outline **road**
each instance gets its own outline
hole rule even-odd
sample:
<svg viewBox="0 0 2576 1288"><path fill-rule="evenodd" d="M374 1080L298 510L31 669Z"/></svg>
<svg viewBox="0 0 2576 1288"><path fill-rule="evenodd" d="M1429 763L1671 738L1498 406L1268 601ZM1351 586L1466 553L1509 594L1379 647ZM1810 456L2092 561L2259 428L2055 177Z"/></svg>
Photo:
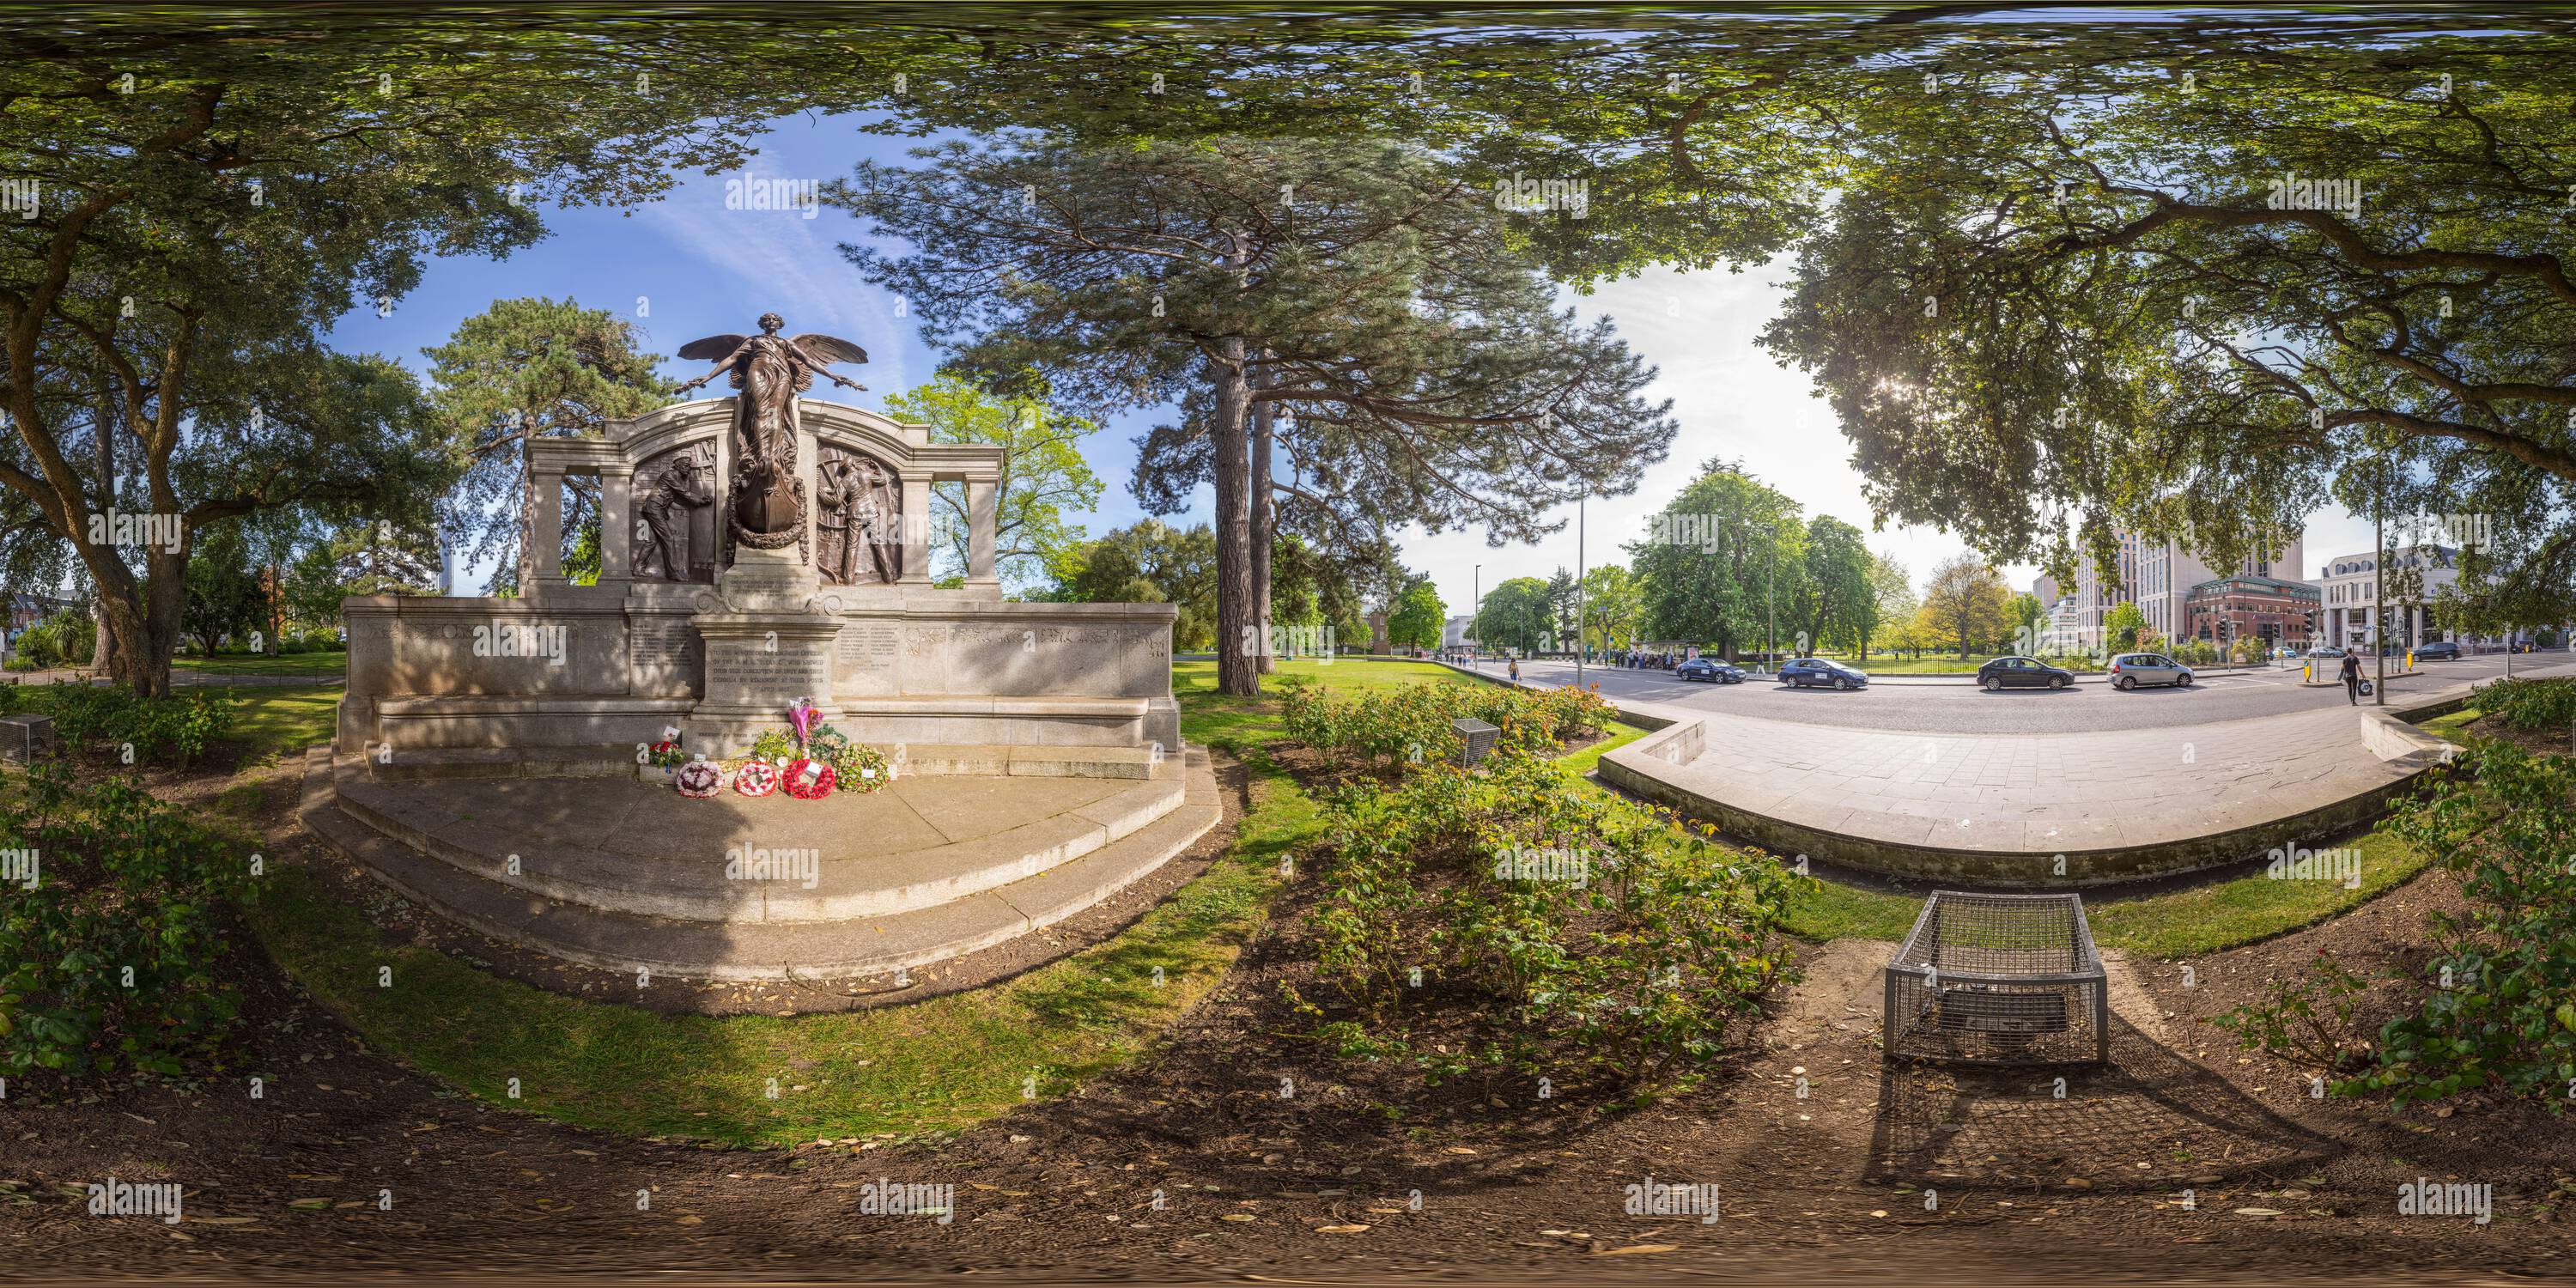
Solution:
<svg viewBox="0 0 2576 1288"><path fill-rule="evenodd" d="M1678 681L1669 672L1587 668L1585 677L1607 696L1841 728L1965 734L2085 733L2110 730L2167 728L2316 710L2347 703L2342 687L2303 687L2298 669L2211 676L2187 688L2117 691L2106 684L2086 683L2062 691L2020 690L1987 693L1967 683L1888 683L1849 693L1820 689L1790 690L1760 678L1732 686ZM2421 664L2422 675L2389 682L2389 704L2504 673L2502 654ZM2576 675L2576 656L2557 652L2514 657L2515 675ZM1570 685L1576 674L1571 663L1529 662L1523 664L1523 680ZM1499 675L1504 664L1489 660L1483 669Z"/></svg>

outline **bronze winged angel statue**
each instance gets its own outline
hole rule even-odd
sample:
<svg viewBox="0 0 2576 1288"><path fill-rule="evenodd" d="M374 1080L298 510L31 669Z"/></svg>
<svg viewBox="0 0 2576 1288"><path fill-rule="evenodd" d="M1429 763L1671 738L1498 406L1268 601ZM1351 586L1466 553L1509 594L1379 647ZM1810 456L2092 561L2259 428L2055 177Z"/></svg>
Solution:
<svg viewBox="0 0 2576 1288"><path fill-rule="evenodd" d="M759 318L759 336L721 335L694 340L678 350L681 358L716 361L715 369L679 387L684 394L725 373L738 392L734 419L738 458L729 506L734 538L761 548L777 548L804 538L804 489L796 474L797 396L809 388L816 373L847 389L865 388L825 369L833 362L867 363L865 351L845 340L817 333L781 338L782 317L768 312Z"/></svg>

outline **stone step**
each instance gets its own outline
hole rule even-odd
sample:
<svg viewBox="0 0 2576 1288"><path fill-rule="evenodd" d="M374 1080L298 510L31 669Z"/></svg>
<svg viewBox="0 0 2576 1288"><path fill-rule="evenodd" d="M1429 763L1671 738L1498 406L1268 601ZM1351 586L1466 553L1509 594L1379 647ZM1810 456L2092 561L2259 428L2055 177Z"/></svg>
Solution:
<svg viewBox="0 0 2576 1288"><path fill-rule="evenodd" d="M634 744L616 743L560 746L496 747L396 746L388 759L370 746L364 756L368 776L379 783L558 777L589 778L633 776L637 769ZM1154 748L937 744L911 744L900 747L902 772L933 775L1067 777L1181 780L1182 760ZM891 759L898 753L892 744L876 748Z"/></svg>
<svg viewBox="0 0 2576 1288"><path fill-rule="evenodd" d="M670 808L675 817L653 835L653 853L615 851L557 843L529 831L458 813L450 798L422 785L373 783L334 767L338 808L348 817L429 857L541 898L608 911L681 920L778 923L892 915L949 902L1062 865L1145 827L1185 803L1186 783L1167 779L1145 780L1061 812L973 839L901 850L848 844L860 838L836 834L803 803L738 802L728 796L688 803L661 787L595 787L603 827L640 805ZM744 848L815 850L811 887L798 880L742 880L727 877L728 851ZM767 818L750 824L729 811L756 808Z"/></svg>
<svg viewBox="0 0 2576 1288"><path fill-rule="evenodd" d="M361 759L367 776L377 782L396 783L508 778L590 778L633 777L637 766L633 747L624 743L572 746L490 747L395 747L387 758L371 747Z"/></svg>
<svg viewBox="0 0 2576 1288"><path fill-rule="evenodd" d="M608 911L546 898L475 875L360 824L340 809L327 752L309 759L301 815L307 829L360 862L383 882L450 919L493 938L591 967L672 977L741 982L876 976L942 961L1009 941L1094 906L1193 844L1218 822L1223 810L1204 751L1190 755L1184 803L1121 839L1025 879L948 902L893 915L829 922L760 923L687 921Z"/></svg>

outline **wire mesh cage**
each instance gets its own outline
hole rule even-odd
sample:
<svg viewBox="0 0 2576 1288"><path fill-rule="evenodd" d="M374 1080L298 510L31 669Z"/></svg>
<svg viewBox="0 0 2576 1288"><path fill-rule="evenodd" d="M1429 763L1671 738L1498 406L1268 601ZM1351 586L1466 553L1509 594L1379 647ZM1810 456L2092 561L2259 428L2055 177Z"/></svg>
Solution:
<svg viewBox="0 0 2576 1288"><path fill-rule="evenodd" d="M2105 1062L2109 1046L2106 975L2088 928L2080 897L2073 894L2015 895L1938 891L1931 895L1906 940L1885 970L1885 1056L1992 1065L2042 1065Z"/></svg>

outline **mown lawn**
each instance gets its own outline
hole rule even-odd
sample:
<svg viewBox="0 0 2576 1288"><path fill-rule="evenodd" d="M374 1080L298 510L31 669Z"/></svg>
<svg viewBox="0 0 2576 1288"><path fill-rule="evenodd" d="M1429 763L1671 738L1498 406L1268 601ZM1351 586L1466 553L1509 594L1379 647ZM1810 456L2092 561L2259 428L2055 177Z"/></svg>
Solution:
<svg viewBox="0 0 2576 1288"><path fill-rule="evenodd" d="M212 656L182 656L173 658L172 668L197 672L239 675L344 676L347 668L347 653L343 650L283 655L239 653L225 653Z"/></svg>
<svg viewBox="0 0 2576 1288"><path fill-rule="evenodd" d="M344 690L338 685L285 687L224 687L205 690L225 697L234 704L234 721L226 737L250 742L252 760L267 759L331 740L336 734L337 704Z"/></svg>

